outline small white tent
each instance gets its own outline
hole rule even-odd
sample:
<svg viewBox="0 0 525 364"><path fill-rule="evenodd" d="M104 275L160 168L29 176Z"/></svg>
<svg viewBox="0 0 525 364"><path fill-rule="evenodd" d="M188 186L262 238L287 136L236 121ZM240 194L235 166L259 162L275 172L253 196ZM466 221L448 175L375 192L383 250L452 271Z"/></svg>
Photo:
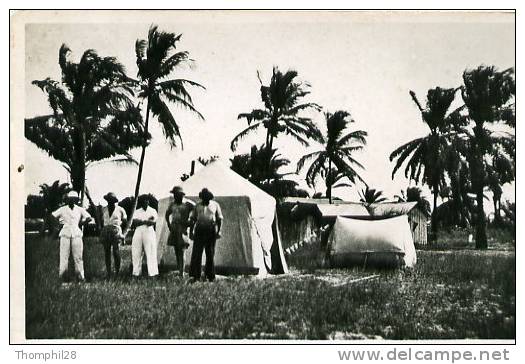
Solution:
<svg viewBox="0 0 525 364"><path fill-rule="evenodd" d="M381 266L401 264L408 267L414 266L416 262L416 253L407 215L394 217L380 220L363 220L341 217L337 217L328 241L328 251L330 262L333 267L342 267L354 265L377 265Z"/></svg>
<svg viewBox="0 0 525 364"><path fill-rule="evenodd" d="M220 162L216 161L204 167L180 185L186 193L186 198L197 202L199 192L206 186L214 195L216 200L221 206L224 218L221 239L217 240L215 254L215 262L217 274L237 273L252 274L263 276L269 273L279 274L289 272L284 256L276 223L276 202L274 198L245 179ZM167 250L168 229L164 216L171 199L167 197L159 200L159 219L156 227L158 242L159 262ZM192 244L185 254L185 264L189 265ZM169 253L173 254L170 247Z"/></svg>

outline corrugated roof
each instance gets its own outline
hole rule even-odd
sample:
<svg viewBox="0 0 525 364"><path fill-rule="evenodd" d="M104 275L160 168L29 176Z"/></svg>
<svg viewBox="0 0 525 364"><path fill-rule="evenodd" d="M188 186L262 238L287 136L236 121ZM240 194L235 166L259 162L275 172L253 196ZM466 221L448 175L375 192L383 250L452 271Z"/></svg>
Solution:
<svg viewBox="0 0 525 364"><path fill-rule="evenodd" d="M368 211L364 205L359 203L347 203L340 204L322 204L317 205L322 217L326 218L327 217L345 216L348 217L366 217L370 216Z"/></svg>
<svg viewBox="0 0 525 364"><path fill-rule="evenodd" d="M371 216L394 216L408 214L417 204L417 202L384 202L386 203L371 204L369 207Z"/></svg>
<svg viewBox="0 0 525 364"><path fill-rule="evenodd" d="M329 199L325 198L314 199L314 198L291 197L287 197L282 200L284 202L282 203L297 204L310 204L314 205L325 204L330 204ZM334 204L346 203L345 201L333 199L332 202Z"/></svg>
<svg viewBox="0 0 525 364"><path fill-rule="evenodd" d="M417 205L417 202L388 202L373 204L367 206L363 203L334 200L331 205L328 199L316 199L306 198L291 197L283 199L286 204L295 205L292 210L293 214L305 214L317 213L324 218L330 218L339 216L348 217L356 217L367 218L397 216L407 214Z"/></svg>

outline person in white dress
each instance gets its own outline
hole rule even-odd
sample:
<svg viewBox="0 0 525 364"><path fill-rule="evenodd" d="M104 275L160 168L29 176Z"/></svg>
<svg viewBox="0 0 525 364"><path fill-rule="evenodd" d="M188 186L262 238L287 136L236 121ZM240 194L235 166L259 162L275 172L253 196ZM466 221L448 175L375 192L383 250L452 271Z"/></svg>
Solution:
<svg viewBox="0 0 525 364"><path fill-rule="evenodd" d="M142 195L138 197L137 205L138 207L133 217L133 226L135 226L135 231L132 240L132 253L133 277L139 277L142 272L142 258L143 252L145 253L148 272L149 277L154 277L158 275L157 252L157 243L156 234L154 229L158 216L157 211L149 206L149 199L147 195Z"/></svg>
<svg viewBox="0 0 525 364"><path fill-rule="evenodd" d="M57 219L62 227L59 236L60 242L59 265L59 275L60 279L64 280L64 275L68 268L70 254L73 257L75 272L79 281L85 281L83 262L83 234L82 227L91 221L91 216L85 209L77 205L78 201L78 194L74 191L67 193L66 201L66 205L62 206L52 213L53 217Z"/></svg>

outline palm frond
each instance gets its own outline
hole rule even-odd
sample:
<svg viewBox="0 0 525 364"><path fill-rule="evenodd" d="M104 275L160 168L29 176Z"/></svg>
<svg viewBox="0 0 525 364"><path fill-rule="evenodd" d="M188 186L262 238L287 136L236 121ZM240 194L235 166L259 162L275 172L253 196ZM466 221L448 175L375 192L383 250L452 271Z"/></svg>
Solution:
<svg viewBox="0 0 525 364"><path fill-rule="evenodd" d="M392 171L392 180L397 171L402 165L408 157L410 155L420 146L424 139L425 138L418 138L403 145L397 148L391 153L389 157L390 161L397 160L395 165Z"/></svg>
<svg viewBox="0 0 525 364"><path fill-rule="evenodd" d="M230 147L232 151L235 151L240 140L241 140L249 134L255 131L261 127L263 127L263 123L262 122L258 122L258 123L253 124L248 127L239 133L232 139Z"/></svg>
<svg viewBox="0 0 525 364"><path fill-rule="evenodd" d="M306 164L307 163L314 158L318 157L322 152L321 151L317 151L305 155L301 157L297 163L297 173L298 173L303 169Z"/></svg>
<svg viewBox="0 0 525 364"><path fill-rule="evenodd" d="M183 149L183 142L180 133L179 127L173 115L170 110L166 104L157 94L150 95L149 102L150 108L153 115L156 116L160 124L161 124L164 136L168 139L171 147L177 146L177 139L181 142L181 149Z"/></svg>

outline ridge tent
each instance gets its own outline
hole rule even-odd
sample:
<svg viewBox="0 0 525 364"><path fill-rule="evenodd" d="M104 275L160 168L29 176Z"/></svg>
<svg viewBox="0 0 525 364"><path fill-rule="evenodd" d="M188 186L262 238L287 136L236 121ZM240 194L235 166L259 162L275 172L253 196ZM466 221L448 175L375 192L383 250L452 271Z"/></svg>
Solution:
<svg viewBox="0 0 525 364"><path fill-rule="evenodd" d="M416 262L416 253L407 215L389 218L378 220L364 220L341 217L337 217L328 240L328 255L332 267L345 267L355 265L395 266L402 265L412 268Z"/></svg>
<svg viewBox="0 0 525 364"><path fill-rule="evenodd" d="M199 201L198 195L202 188L206 187L215 195L214 200L220 204L224 219L221 231L222 237L217 240L215 251L215 265L217 274L254 274L262 277L269 273L276 274L287 273L288 269L285 259L276 222L276 202L274 198L245 179L220 162L216 161L202 168L181 184L186 194L185 198L195 202ZM166 245L169 232L164 215L172 199L168 197L159 200L159 218L156 227L158 241L158 257L160 262L165 254L174 254L172 248ZM185 264L189 265L193 243L190 240L190 245L185 254Z"/></svg>

